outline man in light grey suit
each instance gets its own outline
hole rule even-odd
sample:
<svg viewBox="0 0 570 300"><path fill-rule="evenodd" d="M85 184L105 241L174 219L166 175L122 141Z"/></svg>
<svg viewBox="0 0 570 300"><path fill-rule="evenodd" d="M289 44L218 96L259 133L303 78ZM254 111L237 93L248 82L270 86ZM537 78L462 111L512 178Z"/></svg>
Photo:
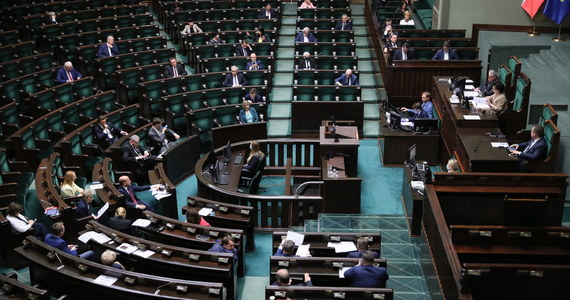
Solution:
<svg viewBox="0 0 570 300"><path fill-rule="evenodd" d="M154 118L152 122L152 126L149 130L147 137L147 142L148 146L152 148L152 154L159 155L163 153L169 149L174 143L169 141L168 137L178 140L180 136L166 126L164 127L162 126L163 120L159 118Z"/></svg>

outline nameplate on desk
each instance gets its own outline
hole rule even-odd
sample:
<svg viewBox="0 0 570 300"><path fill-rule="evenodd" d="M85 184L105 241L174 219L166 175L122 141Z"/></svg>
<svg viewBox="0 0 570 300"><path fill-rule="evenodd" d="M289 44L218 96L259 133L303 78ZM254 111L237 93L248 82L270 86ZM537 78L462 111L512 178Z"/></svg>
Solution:
<svg viewBox="0 0 570 300"><path fill-rule="evenodd" d="M467 120L481 120L480 116L478 115L464 115L464 119Z"/></svg>

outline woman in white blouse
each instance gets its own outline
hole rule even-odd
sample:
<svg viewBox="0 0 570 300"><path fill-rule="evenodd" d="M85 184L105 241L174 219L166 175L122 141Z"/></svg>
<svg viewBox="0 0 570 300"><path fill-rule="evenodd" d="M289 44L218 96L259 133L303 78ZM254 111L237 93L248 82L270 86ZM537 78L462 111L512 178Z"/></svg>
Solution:
<svg viewBox="0 0 570 300"><path fill-rule="evenodd" d="M400 25L415 25L414 21L415 20L411 19L411 13L408 11L407 10L404 14L404 19L401 20L399 24Z"/></svg>
<svg viewBox="0 0 570 300"><path fill-rule="evenodd" d="M8 206L6 219L9 221L13 232L17 234L23 233L29 230L32 230L32 234L43 241L44 238L47 233L47 229L45 225L34 220L29 220L28 218L21 214L23 211L23 206L16 202L11 202Z"/></svg>

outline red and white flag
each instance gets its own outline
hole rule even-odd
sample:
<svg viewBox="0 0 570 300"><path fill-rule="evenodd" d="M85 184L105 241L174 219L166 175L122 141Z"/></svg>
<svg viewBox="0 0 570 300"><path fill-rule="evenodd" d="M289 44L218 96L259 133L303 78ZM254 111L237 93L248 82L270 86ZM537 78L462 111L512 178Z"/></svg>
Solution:
<svg viewBox="0 0 570 300"><path fill-rule="evenodd" d="M533 19L542 4L543 4L544 0L523 0L521 7L530 15L531 19Z"/></svg>

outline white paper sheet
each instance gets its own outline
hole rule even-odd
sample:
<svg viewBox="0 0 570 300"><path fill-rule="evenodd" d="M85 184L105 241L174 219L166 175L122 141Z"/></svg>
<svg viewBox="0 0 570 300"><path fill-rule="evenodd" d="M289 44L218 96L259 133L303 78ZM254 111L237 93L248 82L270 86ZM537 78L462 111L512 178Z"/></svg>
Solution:
<svg viewBox="0 0 570 300"><path fill-rule="evenodd" d="M147 219L137 219L136 221L132 223L132 226L145 227L149 226L151 223L151 221Z"/></svg>
<svg viewBox="0 0 570 300"><path fill-rule="evenodd" d="M118 278L113 277L104 275L100 275L92 282L94 283L106 286L110 286L114 284L118 279Z"/></svg>
<svg viewBox="0 0 570 300"><path fill-rule="evenodd" d="M413 126L413 122L407 121L402 121L401 124L403 126Z"/></svg>
<svg viewBox="0 0 570 300"><path fill-rule="evenodd" d="M449 100L451 104L458 104L460 103L459 98L450 98Z"/></svg>
<svg viewBox="0 0 570 300"><path fill-rule="evenodd" d="M466 90L474 90L475 89L474 85L472 85L466 84L465 89Z"/></svg>
<svg viewBox="0 0 570 300"><path fill-rule="evenodd" d="M296 255L299 255L301 257L309 257L310 255L309 251L310 247L310 244L306 244L308 245L300 245L297 250L296 253Z"/></svg>
<svg viewBox="0 0 570 300"><path fill-rule="evenodd" d="M476 109L489 109L490 107L487 103L487 98L483 97L474 97L473 99L469 101L473 106Z"/></svg>
<svg viewBox="0 0 570 300"><path fill-rule="evenodd" d="M469 97L478 97L479 93L475 91L465 91L464 94L464 96Z"/></svg>
<svg viewBox="0 0 570 300"><path fill-rule="evenodd" d="M464 119L467 120L479 120L481 119L479 115L464 115Z"/></svg>
<svg viewBox="0 0 570 300"><path fill-rule="evenodd" d="M122 243L121 245L116 248L116 250L129 254L131 254L136 251L139 250L138 247L135 246L127 243Z"/></svg>
<svg viewBox="0 0 570 300"><path fill-rule="evenodd" d="M345 241L341 241L337 247L335 247L335 253L340 253L356 251L357 249L354 243L353 242Z"/></svg>
<svg viewBox="0 0 570 300"><path fill-rule="evenodd" d="M495 148L505 148L509 147L508 143L506 142L491 142L492 147Z"/></svg>
<svg viewBox="0 0 570 300"><path fill-rule="evenodd" d="M352 267L343 267L339 269L339 278L344 278L344 272L345 272Z"/></svg>
<svg viewBox="0 0 570 300"><path fill-rule="evenodd" d="M109 207L109 203L105 203L99 210L97 213L97 217L101 217L108 209Z"/></svg>
<svg viewBox="0 0 570 300"><path fill-rule="evenodd" d="M95 190L103 188L103 184L101 183L97 183L99 184L94 184L90 185L90 189L93 190Z"/></svg>
<svg viewBox="0 0 570 300"><path fill-rule="evenodd" d="M334 248L336 248L339 244L340 246L340 242L328 242L327 247Z"/></svg>
<svg viewBox="0 0 570 300"><path fill-rule="evenodd" d="M142 258L147 258L155 254L155 252L151 250L141 251L143 250L137 250L132 254L139 256L144 257Z"/></svg>
<svg viewBox="0 0 570 300"><path fill-rule="evenodd" d="M101 244L105 243L111 240L112 239L105 234L103 233L98 233L97 235L93 237L94 238L92 239Z"/></svg>
<svg viewBox="0 0 570 300"><path fill-rule="evenodd" d="M300 246L302 245L304 240L304 236L303 234L291 231L288 231L287 233L286 240L290 240L294 241L296 246Z"/></svg>
<svg viewBox="0 0 570 300"><path fill-rule="evenodd" d="M205 207L203 208L197 213L201 216L207 216L214 210L211 208L207 208Z"/></svg>
<svg viewBox="0 0 570 300"><path fill-rule="evenodd" d="M86 243L91 239L95 237L98 233L94 231L89 231L83 234L78 237L78 240L84 243Z"/></svg>

